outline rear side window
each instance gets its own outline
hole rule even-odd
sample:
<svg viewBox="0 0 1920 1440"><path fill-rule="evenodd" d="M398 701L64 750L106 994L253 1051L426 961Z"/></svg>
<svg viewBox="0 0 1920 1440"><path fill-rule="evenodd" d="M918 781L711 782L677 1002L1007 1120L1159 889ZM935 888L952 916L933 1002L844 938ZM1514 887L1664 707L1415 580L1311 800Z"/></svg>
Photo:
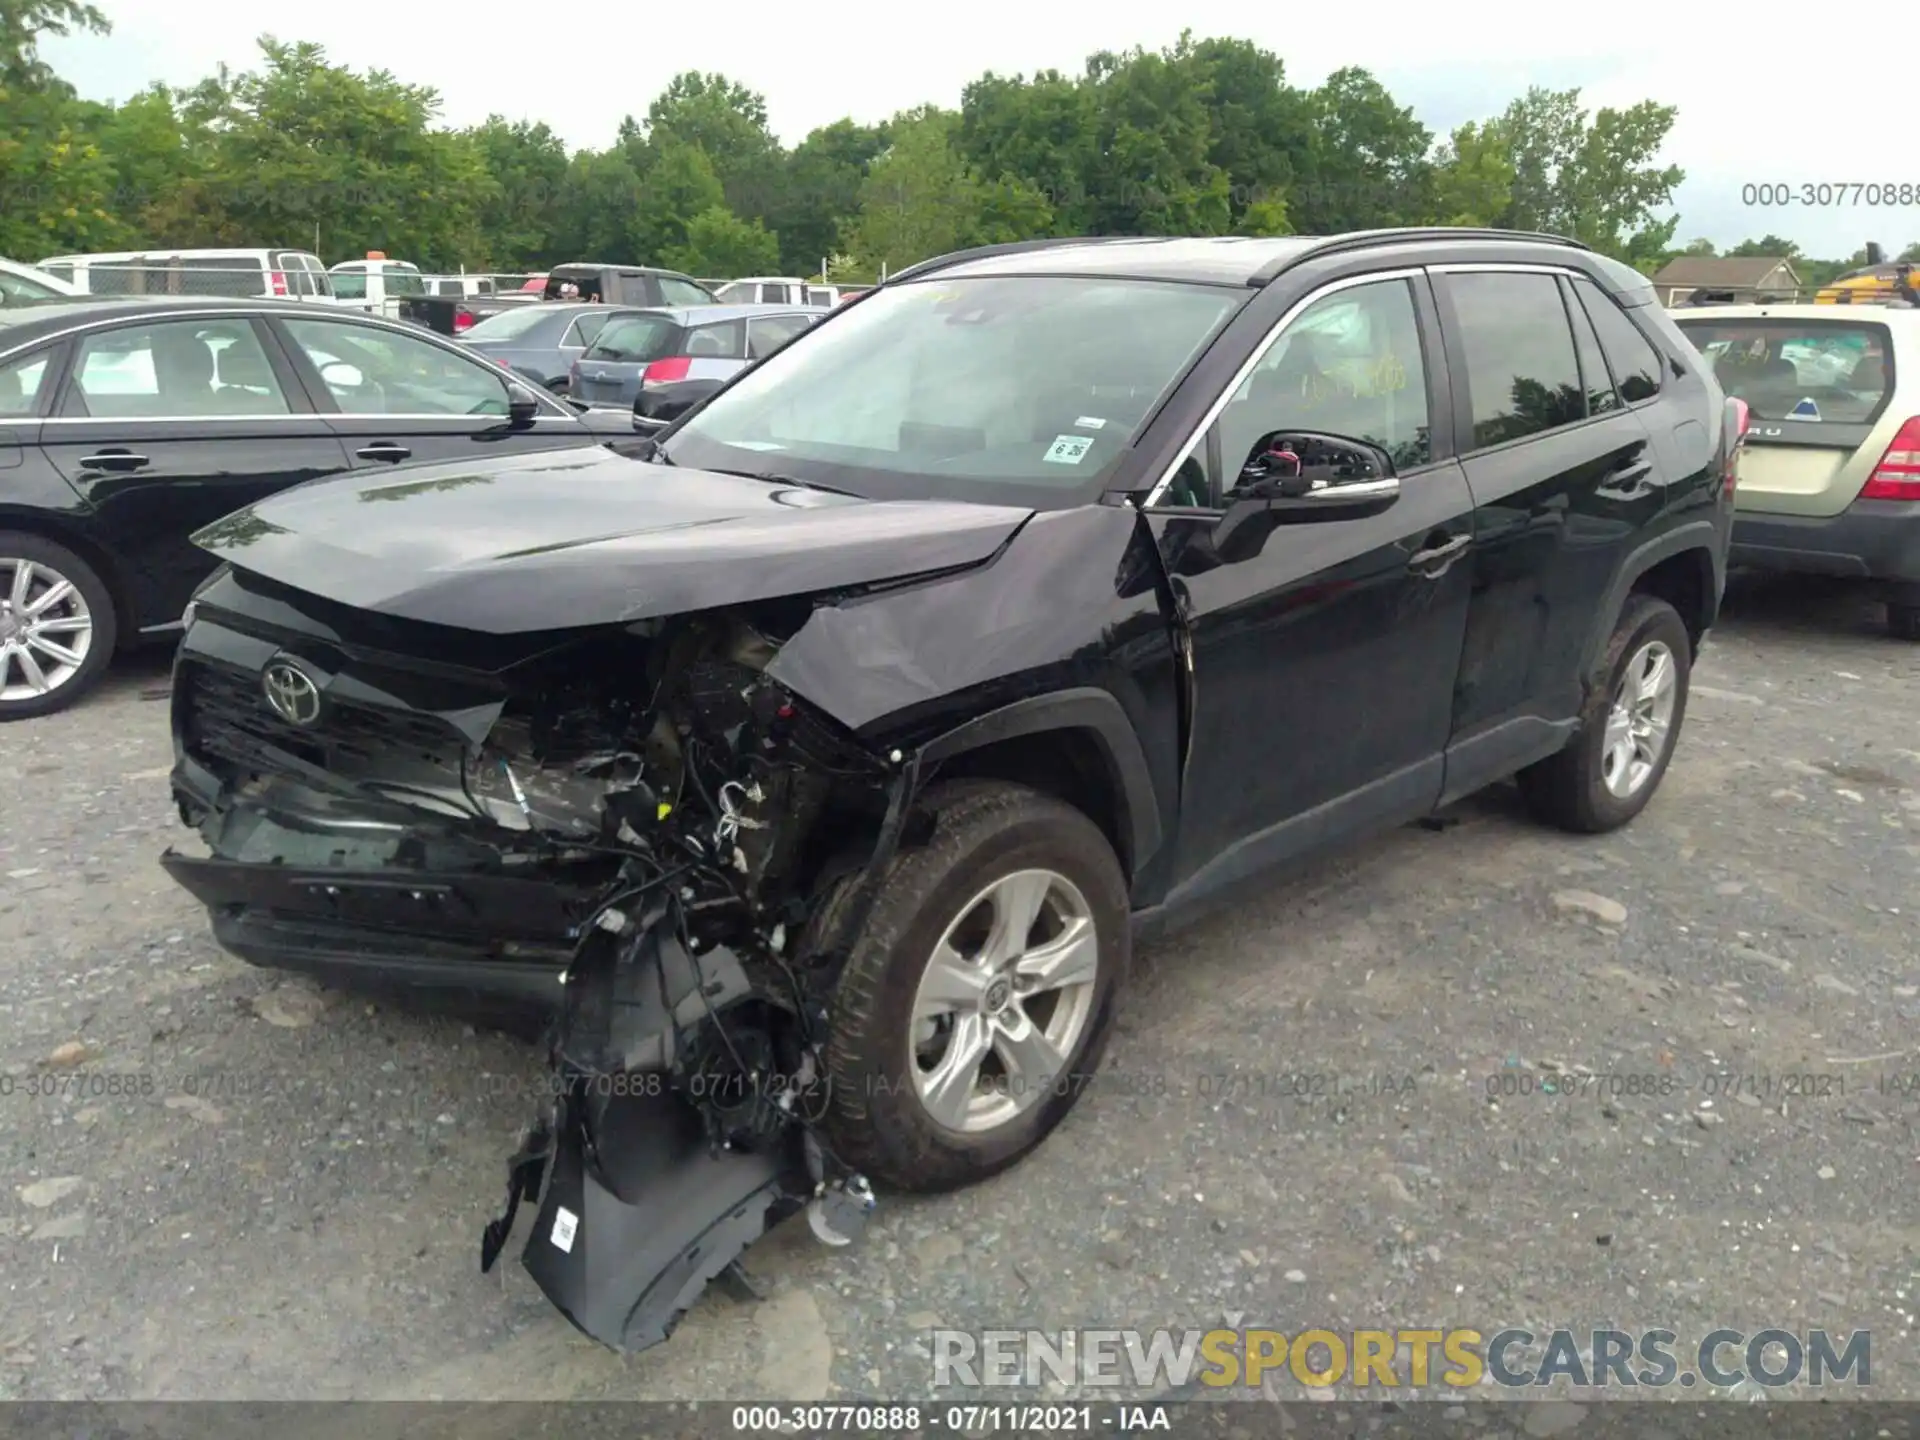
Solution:
<svg viewBox="0 0 1920 1440"><path fill-rule="evenodd" d="M687 338L681 352L694 359L708 358L741 359L745 354L745 322L737 320L692 328L687 333Z"/></svg>
<svg viewBox="0 0 1920 1440"><path fill-rule="evenodd" d="M1602 350L1589 317L1578 299L1568 293L1567 300L1582 381L1586 392L1589 414L1597 415L1615 411L1623 407L1616 391Z"/></svg>
<svg viewBox="0 0 1920 1440"><path fill-rule="evenodd" d="M762 358L796 337L813 323L813 318L804 314L753 319L749 325L749 358Z"/></svg>
<svg viewBox="0 0 1920 1440"><path fill-rule="evenodd" d="M170 292L182 295L245 298L262 296L267 290L264 266L259 259L251 256L201 256L183 258L176 273L177 284ZM149 293L158 288L149 280Z"/></svg>
<svg viewBox="0 0 1920 1440"><path fill-rule="evenodd" d="M1681 330L1698 349L1726 393L1746 401L1757 419L1872 424L1887 406L1894 382L1889 332L1884 325L1866 322L1723 318L1678 320Z"/></svg>
<svg viewBox="0 0 1920 1440"><path fill-rule="evenodd" d="M1472 404L1472 449L1485 448L1532 436L1585 418L1586 407L1571 329L1554 275L1517 272L1452 273L1445 278L1458 322Z"/></svg>
<svg viewBox="0 0 1920 1440"><path fill-rule="evenodd" d="M667 317L654 315L637 315L614 318L602 330L586 353L587 358L620 363L644 363L678 353L675 347L681 335L680 327Z"/></svg>
<svg viewBox="0 0 1920 1440"><path fill-rule="evenodd" d="M1589 281L1576 278L1574 287L1595 328L1622 398L1630 405L1651 398L1659 392L1662 363L1658 352L1615 302Z"/></svg>

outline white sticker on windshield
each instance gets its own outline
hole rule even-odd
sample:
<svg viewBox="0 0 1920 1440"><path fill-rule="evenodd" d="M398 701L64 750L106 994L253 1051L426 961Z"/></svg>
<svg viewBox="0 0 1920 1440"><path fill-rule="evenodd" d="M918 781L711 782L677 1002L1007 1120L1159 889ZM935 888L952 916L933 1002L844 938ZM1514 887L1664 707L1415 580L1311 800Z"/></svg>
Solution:
<svg viewBox="0 0 1920 1440"><path fill-rule="evenodd" d="M1043 457L1047 463L1079 464L1094 442L1092 438L1073 435L1059 435Z"/></svg>
<svg viewBox="0 0 1920 1440"><path fill-rule="evenodd" d="M1075 419L1076 427L1097 430L1103 428L1107 421L1099 417L1082 416Z"/></svg>
<svg viewBox="0 0 1920 1440"><path fill-rule="evenodd" d="M551 1234L551 1244L565 1252L570 1253L573 1245L578 1225L578 1217L572 1212L564 1207L558 1207Z"/></svg>

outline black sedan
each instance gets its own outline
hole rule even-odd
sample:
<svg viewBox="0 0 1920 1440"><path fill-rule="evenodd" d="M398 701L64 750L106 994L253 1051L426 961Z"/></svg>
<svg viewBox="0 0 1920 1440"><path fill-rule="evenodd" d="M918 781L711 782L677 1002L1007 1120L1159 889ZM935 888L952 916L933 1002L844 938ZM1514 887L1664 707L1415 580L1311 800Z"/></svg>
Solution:
<svg viewBox="0 0 1920 1440"><path fill-rule="evenodd" d="M177 632L190 594L215 565L188 537L217 519L291 485L339 472L385 469L407 461L461 461L634 439L630 420L587 417L460 346L408 325L312 304L272 301L116 299L57 301L0 311L0 721L50 713L74 702L91 686L117 649Z"/></svg>

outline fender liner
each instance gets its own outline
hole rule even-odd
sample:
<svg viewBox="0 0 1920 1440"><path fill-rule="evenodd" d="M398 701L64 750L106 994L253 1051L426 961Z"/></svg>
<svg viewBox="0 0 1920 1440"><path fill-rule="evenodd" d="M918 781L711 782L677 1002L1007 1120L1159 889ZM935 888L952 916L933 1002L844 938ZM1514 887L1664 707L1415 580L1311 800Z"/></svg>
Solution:
<svg viewBox="0 0 1920 1440"><path fill-rule="evenodd" d="M1065 730L1085 730L1093 735L1122 809L1120 820L1130 848L1129 867L1136 874L1158 851L1163 840L1159 805L1143 747L1124 709L1110 692L1089 685L1035 696L1007 704L959 725L928 742L919 753L925 765L994 743L1026 735Z"/></svg>
<svg viewBox="0 0 1920 1440"><path fill-rule="evenodd" d="M1716 617L1726 578L1726 560L1722 526L1713 520L1703 519L1686 522L1632 549L1622 561L1597 612L1600 621L1590 635L1583 654L1580 674L1584 682L1592 677L1635 582L1656 565L1683 552L1698 549L1706 552L1711 570L1711 604L1706 626Z"/></svg>

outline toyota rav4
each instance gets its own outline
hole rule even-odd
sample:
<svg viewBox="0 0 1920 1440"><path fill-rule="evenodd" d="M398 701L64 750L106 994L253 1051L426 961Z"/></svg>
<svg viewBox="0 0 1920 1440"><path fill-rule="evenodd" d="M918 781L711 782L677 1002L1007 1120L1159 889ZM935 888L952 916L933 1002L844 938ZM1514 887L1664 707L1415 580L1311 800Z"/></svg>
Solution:
<svg viewBox="0 0 1920 1440"><path fill-rule="evenodd" d="M550 1013L554 1100L531 1122L481 1258L494 1264L523 1199L539 1209L522 1261L580 1329L621 1348L652 1345L771 1222L805 1208L822 1239L849 1239L883 1186L938 1190L994 1173L1036 1146L1072 1107L1111 1033L1139 928L1216 900L1307 851L1431 812L1508 776L1545 821L1586 833L1622 826L1650 801L1675 751L1693 663L1720 603L1744 416L1633 271L1553 236L1438 229L1313 238L1057 240L964 252L909 268L754 366L628 458L604 452L508 456L309 483L224 519L197 538L226 563L196 596L174 676L175 796L210 853L164 858L235 955L324 977L514 998Z"/></svg>

